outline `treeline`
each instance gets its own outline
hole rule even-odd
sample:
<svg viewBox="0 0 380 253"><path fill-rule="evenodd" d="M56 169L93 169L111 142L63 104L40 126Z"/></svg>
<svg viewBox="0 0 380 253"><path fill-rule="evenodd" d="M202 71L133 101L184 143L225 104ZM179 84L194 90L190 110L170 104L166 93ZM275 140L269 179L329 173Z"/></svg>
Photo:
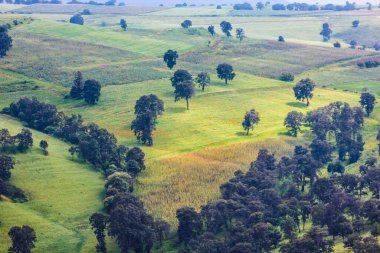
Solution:
<svg viewBox="0 0 380 253"><path fill-rule="evenodd" d="M62 1L60 0L14 0L0 0L0 5L1 3L14 4L21 4L25 5L40 4L62 4ZM104 3L100 3L95 1L83 2L81 2L76 0L72 0L72 1L66 3L69 4L81 4L98 5L115 6L116 4L116 0L110 0ZM126 3L120 3L117 5L122 6L126 5L124 4Z"/></svg>
<svg viewBox="0 0 380 253"><path fill-rule="evenodd" d="M291 3L286 5L284 4L276 4L272 5L272 10L277 11L283 10L296 11L313 11L324 10L341 11L345 11L356 10L356 4L355 2L351 3L347 1L345 5L339 5L329 4L320 6L315 4L299 3Z"/></svg>
<svg viewBox="0 0 380 253"><path fill-rule="evenodd" d="M14 154L20 152L24 153L33 146L33 142L32 133L28 129L24 129L19 133L13 136L10 133L8 129L0 129L0 195L4 195L10 198L16 202L27 202L28 198L25 192L21 189L11 184L9 181L11 177L12 170L14 169L15 162L13 158L8 154Z"/></svg>
<svg viewBox="0 0 380 253"><path fill-rule="evenodd" d="M338 162L334 162L331 153L325 155L324 150L334 151L335 147L320 149L314 140L309 149L301 146L295 147L293 155L276 160L275 156L267 150L260 150L256 161L252 162L247 173L236 171L234 177L220 187L221 198L202 207L199 213L187 206L176 211L179 224L177 233L182 246L178 252L195 252L204 253L212 251L217 253L232 252L246 253L269 252L280 246L281 253L334 252L334 239L339 236L343 238L345 247L357 252L379 252L380 246L376 238L380 233L380 189L379 185L380 169L376 167L377 158L369 158L360 169L360 175L345 174L345 164ZM312 117L318 114L311 122L313 132L317 140L328 144L330 132L324 127L320 128L316 125L330 125L330 120L325 121L323 114L328 113L327 118L331 116L336 119L335 123L340 130L334 134L341 144L341 138L353 141L352 136L358 134L360 122L355 127L348 105L337 102L327 107L314 111ZM338 146L339 158L343 158L348 150ZM327 177L319 177L321 171L329 163ZM309 231L305 229L305 223L313 223ZM370 236L362 237L363 232L370 232Z"/></svg>
<svg viewBox="0 0 380 253"><path fill-rule="evenodd" d="M122 145L117 145L117 140L113 134L109 133L106 129L100 128L97 124L93 123L84 124L81 115L76 115L66 116L63 112L59 112L55 106L50 104L44 103L35 98L32 99L24 97L17 102L11 103L9 107L4 108L2 112L17 118L26 123L30 127L39 131L49 134L75 145L69 150L72 155L76 154L80 157L91 163L94 167L103 171L107 176L115 172L127 172L131 170L135 171L137 170L141 171L145 168L141 163L137 163L139 167L132 169L131 161L132 153L138 153L140 157L144 155L140 148L130 149ZM132 164L136 167L136 162Z"/></svg>

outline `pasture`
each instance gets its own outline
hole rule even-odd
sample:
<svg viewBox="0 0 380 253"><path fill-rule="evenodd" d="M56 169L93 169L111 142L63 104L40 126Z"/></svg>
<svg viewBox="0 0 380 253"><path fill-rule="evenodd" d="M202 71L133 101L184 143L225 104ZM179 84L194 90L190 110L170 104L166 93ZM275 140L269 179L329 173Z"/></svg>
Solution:
<svg viewBox="0 0 380 253"><path fill-rule="evenodd" d="M287 113L294 110L304 113L335 101L343 101L357 107L360 93L364 88L380 96L378 69L359 69L355 64L361 60L380 57L379 51L349 49L346 43L356 34L351 27L352 20L359 18L364 27L360 27L360 44L370 44L379 39L372 32L380 27L377 16L359 12L342 15L334 12L299 15L271 16L267 13L257 16L240 16L227 6L219 10L209 7L174 8L143 7L139 9L91 6L94 15L85 16L85 26L66 23L71 14L87 6L66 5L59 10L51 5L34 5L17 9L18 16L33 17L34 21L12 28L13 47L5 58L0 59L0 104L1 108L23 96L33 97L54 104L67 114L80 113L86 122L94 122L112 132L122 145L141 147L146 154L147 168L137 180L135 192L141 198L152 215L176 224L175 211L182 206L193 206L198 210L203 205L219 196L219 186L233 176L235 170L246 171L260 149L267 148L279 156L290 154L296 144L309 145L311 132L304 127L299 138L289 137L283 124ZM0 234L4 238L10 226L28 223L36 229L38 236L36 252L93 252L95 239L88 223L88 216L102 207L104 177L88 165L77 159L72 161L68 152L69 144L33 130L36 145L28 154L16 154L16 165L11 182L26 190L32 199L28 203L19 204L1 201ZM157 129L154 133L154 147L147 147L137 142L130 128L136 101L141 95L155 94L165 102L165 112L158 119ZM211 74L211 83L203 93L198 86L195 95L190 101L190 111L186 110L185 101L174 102L173 89L169 79L176 69L187 69L194 76L204 70ZM66 99L75 71L81 71L85 79L96 79L102 83L102 93L98 105L90 106L79 100ZM380 113L376 107L374 114L366 120L364 135L366 146L361 162L376 152L377 144L375 139ZM318 84L309 108L295 99L292 88L297 81L308 76ZM235 38L226 39L221 33L218 24L223 20L229 20L235 28L245 28L247 38L241 43ZM247 137L241 125L245 112L254 108L260 113L260 123ZM217 78L215 68L221 62L233 64L237 77L227 84ZM167 68L162 60L163 53L169 49L178 50L179 60L173 71ZM321 42L320 30L324 21L330 21L335 34L328 43ZM0 128L8 128L17 133L22 126L20 122L0 115ZM40 139L48 139L50 156L44 157L37 146ZM277 79L284 71L296 74L295 82L282 82ZM188 18L193 21L193 29L181 29L179 23ZM127 18L128 30L123 32L118 25L121 18ZM218 35L212 38L207 31L207 26L214 24ZM0 20L7 22L17 16L4 14ZM333 48L332 43L338 40L342 41L342 49ZM10 242L0 243L0 251L7 250ZM276 42L279 35L285 36L286 43ZM350 173L356 173L358 165L349 166ZM109 252L117 252L111 241Z"/></svg>

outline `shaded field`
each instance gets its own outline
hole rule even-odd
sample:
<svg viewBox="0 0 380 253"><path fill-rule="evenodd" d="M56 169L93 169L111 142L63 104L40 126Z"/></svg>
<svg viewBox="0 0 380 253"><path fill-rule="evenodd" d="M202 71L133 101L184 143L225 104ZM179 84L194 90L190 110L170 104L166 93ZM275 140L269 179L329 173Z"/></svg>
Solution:
<svg viewBox="0 0 380 253"><path fill-rule="evenodd" d="M52 4L34 4L32 5L24 6L24 7L13 10L16 13L24 14L33 13L44 13L67 14L72 14L83 11L84 9L88 9L91 13L96 14L113 14L136 15L156 11L163 10L167 8L156 6L158 7L151 7L145 6L147 7L129 6L101 6L81 4L66 4L62 5Z"/></svg>
<svg viewBox="0 0 380 253"><path fill-rule="evenodd" d="M375 27L374 26L362 25L361 26L360 23L358 28L351 28L343 32L334 35L334 37L339 38L343 40L348 43L352 40L353 40L357 41L358 45L365 45L368 47L372 47L376 44L380 44L380 39L379 26Z"/></svg>
<svg viewBox="0 0 380 253"><path fill-rule="evenodd" d="M363 56L372 53L355 50L345 49L338 49L298 44L290 43L284 43L272 41L261 41L254 44L231 45L225 44L221 46L216 50L211 51L207 50L186 54L183 60L196 64L201 64L215 66L220 63L224 62L228 62L234 66L238 71L245 72L251 74L275 78L279 77L281 73L288 72L295 74L299 74L305 71L328 64L349 59Z"/></svg>
<svg viewBox="0 0 380 253"><path fill-rule="evenodd" d="M72 161L68 152L69 145L36 131L32 131L34 140L34 148L26 153L14 155L16 162L15 168L12 172L11 182L26 191L30 199L27 203L13 203L6 201L0 201L1 212L0 217L1 224L0 229L1 238L4 238L0 244L0 252L6 252L10 244L7 233L11 226L30 225L36 230L38 240L34 252L38 253L49 252L92 252L96 242L88 222L88 218L92 213L101 210L104 180L101 174L85 164ZM20 131L22 126L19 122L2 115L0 119L0 128L7 128L14 134ZM43 139L48 141L49 156L44 156L38 146L38 142Z"/></svg>

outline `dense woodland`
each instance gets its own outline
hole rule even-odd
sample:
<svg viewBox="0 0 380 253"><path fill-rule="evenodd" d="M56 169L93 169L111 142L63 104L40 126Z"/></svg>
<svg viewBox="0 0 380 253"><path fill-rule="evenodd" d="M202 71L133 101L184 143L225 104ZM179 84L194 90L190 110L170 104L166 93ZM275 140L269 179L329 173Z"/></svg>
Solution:
<svg viewBox="0 0 380 253"><path fill-rule="evenodd" d="M31 131L41 132L50 138L59 139L70 146L67 152L72 160L86 164L102 175L104 182L102 197L102 208L89 216L87 221L98 243L91 249L104 253L109 252L114 242L123 253L166 252L170 243L173 252L224 253L259 253L270 252L293 253L322 253L335 252L336 241L343 242L344 249L357 253L371 253L380 252L380 169L377 164L380 153L380 131L376 120L376 139L368 133L368 120L375 121L376 94L367 90L361 90L355 105L334 98L325 106L311 107L320 94L315 81L307 76L299 76L295 73L285 71L275 80L287 85L293 100L288 102L307 109L306 113L296 110L288 111L282 121L288 137L293 140L291 152L281 157L268 148L260 148L256 158L247 168L236 170L231 178L219 186L220 194L200 207L188 205L177 209L175 225L162 219L146 208L136 189L141 184L140 177L147 170L146 157L157 145L156 136L162 126L160 120L174 110L167 110L167 101L163 96L151 93L136 97L133 103L133 119L128 122L128 129L135 137L135 147L121 144L116 135L99 124L87 119L86 111L82 114L72 113L68 110L35 96L13 97L13 101L1 110L3 116L17 120L24 125L20 133L14 133L14 129L0 128L0 202L4 199L13 203L26 203L34 197L12 181L13 172L18 165L15 157L34 152L33 147L38 145L40 155L46 158L51 155L49 139L36 140ZM171 77L164 79L166 86L170 87L170 97L185 113L192 113L198 97L209 95L215 79L226 87L234 85L243 73L238 70L239 61L223 59L216 64L207 63L208 68L194 70L181 61L186 55L174 48L168 48L159 60ZM99 81L77 70L73 74L72 82L64 90L65 94L59 98L59 103L77 103L86 110L99 107L109 90ZM319 6L302 3L280 4L257 2L255 7L248 3L234 4L233 10L263 10L270 5L272 10L303 11L349 11L358 9L354 3L347 2L343 6L330 4ZM32 252L39 241L39 233L29 224L14 224L7 233L12 243L8 251L18 253ZM267 115L259 108L242 108L235 112L241 119L239 127L243 132L240 137L246 139L254 136ZM228 41L236 40L236 47L241 46L248 38L244 29L239 27L234 29L234 24L225 19L216 26L210 24L205 31L210 40L219 36ZM35 20L15 19L10 22L0 26L0 57L6 59L13 57L12 48L17 41L10 36L13 29ZM329 43L332 50L341 50L341 42L330 43L335 28L327 22L323 22L319 35L322 42ZM361 57L353 65L354 70L363 71L376 68L380 65L377 59ZM71 16L66 22L74 26L85 26L87 21L83 16L92 14L87 10ZM368 135L379 148L369 156L365 154ZM129 33L130 25L126 19L120 19L116 26L121 32ZM192 31L193 23L192 19L185 19L178 26L180 30ZM360 45L360 51L371 50L372 54L377 56L378 44L370 45ZM355 39L345 46L349 50L359 50ZM282 34L275 43L282 44L288 43ZM40 1L20 1L14 4L34 4ZM351 22L354 29L359 27L359 19ZM357 173L347 173L354 165L358 168ZM208 41L207 50L214 50L212 42ZM108 1L104 5L117 5L116 1ZM177 5L177 9L187 7L186 3ZM194 122L186 122L194 127L198 126ZM368 3L368 10L372 10L372 4ZM222 9L225 5L218 5L216 9ZM70 4L81 4L73 0ZM52 1L53 5L61 1Z"/></svg>

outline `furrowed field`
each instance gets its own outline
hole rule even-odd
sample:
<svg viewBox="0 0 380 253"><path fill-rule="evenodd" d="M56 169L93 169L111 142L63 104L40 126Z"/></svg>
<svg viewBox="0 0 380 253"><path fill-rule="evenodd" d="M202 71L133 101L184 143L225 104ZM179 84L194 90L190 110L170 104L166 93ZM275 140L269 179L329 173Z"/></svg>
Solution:
<svg viewBox="0 0 380 253"><path fill-rule="evenodd" d="M145 8L91 7L94 15L85 16L85 26L68 24L68 18L83 6L65 6L57 11L57 6L33 5L18 9L12 14L0 14L0 24L26 16L33 19L10 29L14 44L6 57L0 60L0 108L4 107L24 96L33 97L53 104L68 115L80 113L86 122L94 122L112 132L121 144L140 147L145 151L147 168L137 179L135 193L141 197L150 213L169 222L174 230L177 223L175 212L179 207L192 206L198 209L208 201L219 197L219 186L231 178L236 170L246 171L260 149L267 148L279 157L292 154L295 144L309 145L310 141L310 129L302 128L301 137L293 138L287 135L284 119L289 111L307 112L336 101L348 102L352 106L359 106L360 91L366 89L380 96L379 68L359 69L357 63L370 59L380 59L380 53L372 49L364 50L350 49L347 44L353 39L351 21L360 18L358 43L372 46L379 38L371 36L380 25L378 16L359 11L345 14L331 12L299 15L271 16L270 12L247 17L227 6L220 10L211 7L177 8L151 7ZM87 219L93 212L101 210L104 193L104 176L89 165L77 158L72 160L68 151L69 144L34 130L35 144L29 153L15 155L16 163L11 182L27 191L30 201L16 204L8 200L0 201L0 236L0 252L5 252L10 244L6 234L11 226L27 223L35 228L38 237L35 252L93 252L96 241ZM159 117L153 147L147 147L137 142L131 128L136 100L147 94L155 94L165 102L165 112ZM194 77L203 70L211 73L211 83L203 93L198 86L195 95L190 101L190 110L186 111L186 101L174 102L173 89L169 79L176 69L187 69ZM79 100L66 99L76 71L81 71L85 79L97 79L102 85L102 93L98 105L90 106ZM360 162L377 152L376 137L380 113L377 107L371 117L366 119L364 132L365 150ZM296 82L308 76L318 84L309 107L295 99L292 88ZM219 22L229 20L235 28L245 28L247 38L241 43L235 38L226 39L219 29ZM245 112L253 108L259 111L261 121L247 137L241 125ZM227 84L217 78L215 68L223 61L232 64L238 76ZM168 70L161 56L169 49L177 50L179 55L178 63L173 70ZM3 115L0 119L0 128L7 128L16 134L23 126L19 121ZM319 34L322 25L328 19L335 33L329 42L323 43ZM37 145L42 138L49 141L49 156L44 157ZM282 82L277 79L284 72L296 73L295 82ZM183 19L192 19L193 27L189 29L179 28ZM128 21L128 31L121 31L119 23L121 17ZM210 37L206 26L214 24L218 35ZM349 173L358 173L358 163L349 166ZM338 40L342 42L342 48L333 48L332 43ZM117 252L115 244L110 241L109 252ZM285 36L286 43L276 42L279 35ZM335 252L345 252L341 243ZM9 7L0 7L1 11L10 11Z"/></svg>

